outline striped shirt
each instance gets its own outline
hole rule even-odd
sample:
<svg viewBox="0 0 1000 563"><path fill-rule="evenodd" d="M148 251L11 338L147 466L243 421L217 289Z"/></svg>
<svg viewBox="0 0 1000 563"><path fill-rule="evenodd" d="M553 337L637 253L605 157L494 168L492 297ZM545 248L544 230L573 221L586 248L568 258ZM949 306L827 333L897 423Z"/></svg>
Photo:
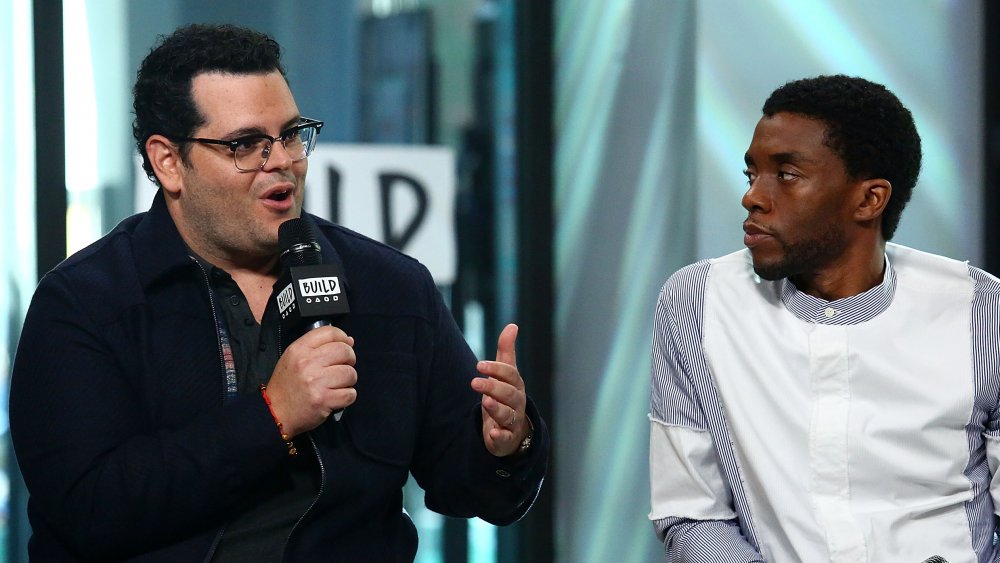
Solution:
<svg viewBox="0 0 1000 563"><path fill-rule="evenodd" d="M921 561L937 553L952 563L1000 561L993 544L996 522L993 497L1000 495L1000 484L990 487L1000 461L1000 419L997 412L1000 365L996 347L1000 306L1000 281L976 267L888 243L883 283L861 294L830 302L799 292L789 280L763 281L754 275L748 250L694 264L677 272L664 284L656 308L652 357L650 421L651 519L671 561L712 562L797 561Z"/></svg>

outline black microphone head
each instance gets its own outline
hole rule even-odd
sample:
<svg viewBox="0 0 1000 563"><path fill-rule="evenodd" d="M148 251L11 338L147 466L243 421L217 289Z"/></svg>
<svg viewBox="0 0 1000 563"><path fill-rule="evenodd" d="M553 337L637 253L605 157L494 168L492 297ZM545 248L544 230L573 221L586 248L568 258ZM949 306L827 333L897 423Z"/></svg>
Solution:
<svg viewBox="0 0 1000 563"><path fill-rule="evenodd" d="M324 263L319 243L320 231L314 220L308 216L288 220L279 225L278 236L282 251L280 257L284 270L273 285L273 293L283 325L288 328L287 334L300 334L299 329L307 324L309 330L323 324L329 324L331 319L350 312L346 292L346 283L339 264L335 261Z"/></svg>
<svg viewBox="0 0 1000 563"><path fill-rule="evenodd" d="M282 263L285 267L305 265L314 265L323 263L319 245L317 241L318 237L317 229L314 222L310 218L304 217L290 219L280 224L278 232L279 242L282 252L280 258Z"/></svg>

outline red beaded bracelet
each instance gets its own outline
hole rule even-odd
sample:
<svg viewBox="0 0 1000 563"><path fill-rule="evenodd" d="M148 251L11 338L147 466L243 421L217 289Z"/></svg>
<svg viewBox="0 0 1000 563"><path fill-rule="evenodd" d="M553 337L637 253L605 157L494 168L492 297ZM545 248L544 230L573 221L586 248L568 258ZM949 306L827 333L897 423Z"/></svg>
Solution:
<svg viewBox="0 0 1000 563"><path fill-rule="evenodd" d="M271 405L271 403L266 391L266 385L262 384L260 387L260 392L279 431L281 437L287 447L289 456L293 456L297 455L297 450L291 437L283 431L283 426L276 416Z"/></svg>

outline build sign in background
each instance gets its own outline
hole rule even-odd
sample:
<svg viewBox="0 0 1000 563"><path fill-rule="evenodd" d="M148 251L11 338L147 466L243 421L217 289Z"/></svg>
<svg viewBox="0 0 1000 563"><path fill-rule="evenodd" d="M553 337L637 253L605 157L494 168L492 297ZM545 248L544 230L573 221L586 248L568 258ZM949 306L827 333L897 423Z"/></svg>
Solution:
<svg viewBox="0 0 1000 563"><path fill-rule="evenodd" d="M392 246L417 259L427 267L438 285L449 285L454 281L456 269L454 206L456 186L454 154L450 148L426 146L397 145L319 144L309 159L305 208L310 212Z"/></svg>
<svg viewBox="0 0 1000 563"><path fill-rule="evenodd" d="M326 144L320 143L309 158L309 171L307 176L305 210L394 247L422 262L429 269L437 285L448 285L454 282L456 271L456 249L454 219L454 204L456 189L455 161L453 151L445 147L399 145ZM139 167L136 176L136 211L146 211L156 190Z"/></svg>

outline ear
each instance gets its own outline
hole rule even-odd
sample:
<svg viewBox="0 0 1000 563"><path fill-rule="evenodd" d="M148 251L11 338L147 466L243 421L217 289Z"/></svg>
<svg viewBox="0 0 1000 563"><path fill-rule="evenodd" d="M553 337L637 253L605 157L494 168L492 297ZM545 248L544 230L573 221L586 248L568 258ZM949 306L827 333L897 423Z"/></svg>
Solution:
<svg viewBox="0 0 1000 563"><path fill-rule="evenodd" d="M880 218L891 196L892 188L890 182L885 179L878 178L861 181L859 186L860 190L861 200L854 213L855 219L860 222L865 222L875 220Z"/></svg>
<svg viewBox="0 0 1000 563"><path fill-rule="evenodd" d="M155 134L146 139L145 148L152 168L164 190L170 194L177 195L183 187L183 169L185 165L181 158L180 150L172 141L161 135Z"/></svg>

